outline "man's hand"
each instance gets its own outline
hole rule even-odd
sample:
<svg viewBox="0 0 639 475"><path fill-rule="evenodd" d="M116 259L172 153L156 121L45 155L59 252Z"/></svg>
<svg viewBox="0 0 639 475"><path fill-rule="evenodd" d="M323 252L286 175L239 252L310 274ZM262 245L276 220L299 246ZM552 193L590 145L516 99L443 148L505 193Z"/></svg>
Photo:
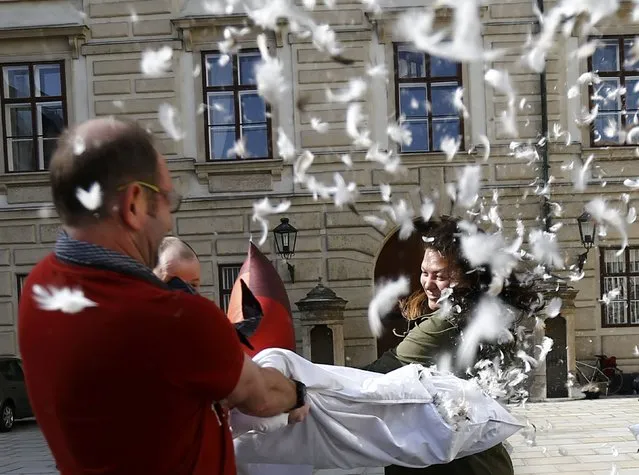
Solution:
<svg viewBox="0 0 639 475"><path fill-rule="evenodd" d="M288 423L291 424L302 422L306 418L310 411L310 407L307 402L305 405L297 409L293 410L288 413Z"/></svg>

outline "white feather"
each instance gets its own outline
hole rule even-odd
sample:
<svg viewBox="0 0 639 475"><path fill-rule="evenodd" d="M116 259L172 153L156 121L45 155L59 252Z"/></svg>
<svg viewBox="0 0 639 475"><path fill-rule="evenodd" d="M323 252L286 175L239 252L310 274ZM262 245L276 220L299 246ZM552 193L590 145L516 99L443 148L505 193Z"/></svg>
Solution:
<svg viewBox="0 0 639 475"><path fill-rule="evenodd" d="M382 218L372 215L363 215L363 220L367 223L373 226L382 230L387 226L387 221Z"/></svg>
<svg viewBox="0 0 639 475"><path fill-rule="evenodd" d="M358 77L349 79L348 87L337 92L334 92L330 89L326 88L326 97L329 102L347 103L359 100L367 90L367 82L363 79Z"/></svg>
<svg viewBox="0 0 639 475"><path fill-rule="evenodd" d="M549 318L553 318L559 315L561 310L562 304L562 299L559 297L553 297L548 304L544 309L546 314Z"/></svg>
<svg viewBox="0 0 639 475"><path fill-rule="evenodd" d="M268 51L265 34L260 34L257 38L257 42L261 55L262 59L255 67L255 76L258 92L269 104L277 104L283 95L289 88L288 84L284 76L282 62L277 58L271 57Z"/></svg>
<svg viewBox="0 0 639 475"><path fill-rule="evenodd" d="M150 49L143 52L141 62L141 70L144 75L152 77L158 77L167 73L171 66L171 62L173 51L170 46L164 46L157 50L152 50Z"/></svg>
<svg viewBox="0 0 639 475"><path fill-rule="evenodd" d="M286 212L292 203L288 200L284 200L275 206L270 203L269 199L266 197L262 200L253 203L253 213L252 220L259 223L261 227L262 234L258 245L261 246L266 242L269 231L267 217L274 214L278 214Z"/></svg>
<svg viewBox="0 0 639 475"><path fill-rule="evenodd" d="M403 145L409 146L412 142L412 132L402 124L404 118L400 117L399 121L396 123L389 124L387 128L387 133L389 137L393 142Z"/></svg>
<svg viewBox="0 0 639 475"><path fill-rule="evenodd" d="M360 103L351 103L348 107L346 115L346 134L352 139L355 146L366 148L370 147L372 143L370 139L370 131L366 130L367 129L360 130L360 124L364 122L365 118L362 112L362 107Z"/></svg>
<svg viewBox="0 0 639 475"><path fill-rule="evenodd" d="M404 200L400 199L397 203L391 206L387 205L382 207L382 211L386 212L396 224L400 226L399 237L400 240L404 240L408 239L415 229L413 221L414 216L414 212L411 206Z"/></svg>
<svg viewBox="0 0 639 475"><path fill-rule="evenodd" d="M351 156L348 154L342 154L340 157L340 159L345 166L349 168L352 168L353 164Z"/></svg>
<svg viewBox="0 0 639 475"><path fill-rule="evenodd" d="M327 132L329 128L329 124L327 122L323 122L318 118L312 117L310 121L311 125L312 128L317 132L321 134L323 134Z"/></svg>
<svg viewBox="0 0 639 475"><path fill-rule="evenodd" d="M446 136L441 140L440 147L442 151L446 156L447 161L451 161L454 157L459 149L461 141L457 139L450 137Z"/></svg>
<svg viewBox="0 0 639 475"><path fill-rule="evenodd" d="M335 186L332 192L334 199L334 203L336 207L341 209L345 205L354 203L358 195L357 186L355 182L346 183L342 175L336 172L334 175L334 180Z"/></svg>
<svg viewBox="0 0 639 475"><path fill-rule="evenodd" d="M290 162L296 157L296 153L295 146L285 133L282 127L278 127L278 136L277 145L279 156L286 162Z"/></svg>
<svg viewBox="0 0 639 475"><path fill-rule="evenodd" d="M458 87L455 91L453 98L453 104L456 110L461 113L466 120L470 116L466 107L463 102L463 96L464 90L462 87Z"/></svg>
<svg viewBox="0 0 639 475"><path fill-rule="evenodd" d="M163 103L159 107L158 115L159 117L159 121L163 129L168 136L175 141L179 141L183 139L185 135L177 124L178 114L171 104Z"/></svg>
<svg viewBox="0 0 639 475"><path fill-rule="evenodd" d="M382 319L394 308L397 303L398 299L408 294L410 290L410 280L406 277L401 275L397 280L388 282L378 286L374 296L369 305L368 312L368 322L373 336L377 337L381 336L383 329Z"/></svg>
<svg viewBox="0 0 639 475"><path fill-rule="evenodd" d="M246 148L245 139L246 138L242 137L235 142L233 146L229 149L227 153L227 157L230 158L236 157L245 158L249 156L249 154Z"/></svg>
<svg viewBox="0 0 639 475"><path fill-rule="evenodd" d="M435 209L435 203L428 197L424 197L420 210L421 218L426 222L430 221L434 213Z"/></svg>
<svg viewBox="0 0 639 475"><path fill-rule="evenodd" d="M478 198L481 185L481 167L478 165L466 165L458 177L456 199L456 204L464 208L471 208L476 202Z"/></svg>
<svg viewBox="0 0 639 475"><path fill-rule="evenodd" d="M578 83L582 85L597 85L601 83L602 81L600 77L594 72L584 72L578 79Z"/></svg>
<svg viewBox="0 0 639 475"><path fill-rule="evenodd" d="M484 149L483 160L487 161L490 156L491 148L490 142L487 136L483 135L479 135L479 140L482 145L483 145Z"/></svg>
<svg viewBox="0 0 639 475"><path fill-rule="evenodd" d="M536 260L540 263L551 267L551 268L563 269L564 263L559 250L559 246L556 238L556 234L551 233L540 230L534 230L529 233L529 241L531 245L531 253Z"/></svg>
<svg viewBox="0 0 639 475"><path fill-rule="evenodd" d="M390 202L390 200L392 192L391 185L388 184L380 183L379 187L380 189L380 193L383 201L386 202Z"/></svg>
<svg viewBox="0 0 639 475"><path fill-rule="evenodd" d="M34 300L42 310L53 311L60 311L64 313L74 314L80 312L86 308L98 306L96 303L85 297L81 289L73 289L66 287L60 288L53 286L44 287L36 284L32 287Z"/></svg>
<svg viewBox="0 0 639 475"><path fill-rule="evenodd" d="M78 187L76 190L76 197L85 208L91 211L97 210L101 206L102 202L102 191L99 183L95 182L90 187L88 191L82 188Z"/></svg>
<svg viewBox="0 0 639 475"><path fill-rule="evenodd" d="M610 226L616 229L622 238L622 242L621 249L616 253L621 256L628 245L628 239L627 226L625 221L620 214L619 210L608 207L606 201L602 198L595 198L585 205L585 209L597 222L605 226Z"/></svg>

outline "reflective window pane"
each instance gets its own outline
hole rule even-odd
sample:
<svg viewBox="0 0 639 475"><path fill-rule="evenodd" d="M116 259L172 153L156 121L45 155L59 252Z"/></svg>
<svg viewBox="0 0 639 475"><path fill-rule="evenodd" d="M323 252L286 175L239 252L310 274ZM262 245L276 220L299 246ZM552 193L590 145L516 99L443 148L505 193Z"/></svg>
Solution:
<svg viewBox="0 0 639 475"><path fill-rule="evenodd" d="M635 76L626 77L626 110L634 110L639 109L639 77Z"/></svg>
<svg viewBox="0 0 639 475"><path fill-rule="evenodd" d="M248 153L248 156L252 158L268 158L268 143L267 130L266 126L254 127L256 126L242 126L242 135L245 141L246 148Z"/></svg>
<svg viewBox="0 0 639 475"><path fill-rule="evenodd" d="M261 59L260 53L244 53L239 55L239 84L244 85L252 85L256 84L255 75L255 67Z"/></svg>
<svg viewBox="0 0 639 475"><path fill-rule="evenodd" d="M62 103L44 103L38 105L38 114L39 126L38 135L51 138L54 138L60 135L64 127L64 119L62 107Z"/></svg>
<svg viewBox="0 0 639 475"><path fill-rule="evenodd" d="M397 51L398 59L398 76L401 78L420 78L426 76L425 61L425 57L424 53L412 51L404 47L399 47Z"/></svg>
<svg viewBox="0 0 639 475"><path fill-rule="evenodd" d="M599 146L607 144L619 144L619 131L621 127L621 113L600 112L597 116L593 124L593 127L596 132L596 134L599 139L597 143Z"/></svg>
<svg viewBox="0 0 639 475"><path fill-rule="evenodd" d="M52 157L55 151L57 143L57 138L49 139L45 138L42 139L43 167L44 169L48 169Z"/></svg>
<svg viewBox="0 0 639 475"><path fill-rule="evenodd" d="M442 84L431 84L431 107L433 116L456 116L458 113L453 104L454 96L455 92L458 87L458 83L446 83Z"/></svg>
<svg viewBox="0 0 639 475"><path fill-rule="evenodd" d="M7 134L10 137L31 137L33 134L33 130L31 106L24 104L11 104L6 106Z"/></svg>
<svg viewBox="0 0 639 475"><path fill-rule="evenodd" d="M424 118L428 116L426 86L408 85L400 85L399 93L400 107L400 115L403 115L407 117L422 117Z"/></svg>
<svg viewBox="0 0 639 475"><path fill-rule="evenodd" d="M444 138L449 137L459 141L460 129L460 119L439 119L433 118L433 129L432 131L434 150L441 150L441 143Z"/></svg>
<svg viewBox="0 0 639 475"><path fill-rule="evenodd" d="M434 77L457 76L458 72L458 63L455 63L448 60L431 56L430 59L430 75Z"/></svg>
<svg viewBox="0 0 639 475"><path fill-rule="evenodd" d="M594 88L593 102L599 105L599 111L618 111L622 108L621 104L622 104L620 93L620 83L618 78L607 78Z"/></svg>
<svg viewBox="0 0 639 475"><path fill-rule="evenodd" d="M592 67L595 72L600 71L604 72L609 71L619 71L619 45L617 40L602 40L600 46L598 46L592 56Z"/></svg>
<svg viewBox="0 0 639 475"><path fill-rule="evenodd" d="M259 122L263 123L266 122L266 109L264 101L257 93L251 92L241 93L240 98L241 114L241 123L245 124L248 123Z"/></svg>
<svg viewBox="0 0 639 475"><path fill-rule="evenodd" d="M624 68L627 70L639 70L639 51L635 52L632 51L635 44L635 39L624 39L624 59L625 57Z"/></svg>
<svg viewBox="0 0 639 475"><path fill-rule="evenodd" d="M630 272L637 273L639 273L639 249L629 249L629 254Z"/></svg>
<svg viewBox="0 0 639 475"><path fill-rule="evenodd" d="M211 159L228 159L228 152L233 146L235 142L235 129L230 127L214 127L210 129L210 145L211 151L210 155Z"/></svg>
<svg viewBox="0 0 639 475"><path fill-rule="evenodd" d="M605 272L608 274L613 273L622 273L626 272L625 263L625 258L623 254L617 255L618 250L606 249L604 252Z"/></svg>
<svg viewBox="0 0 639 475"><path fill-rule="evenodd" d="M3 68L3 73L4 95L7 98L15 98L30 97L29 66L8 66Z"/></svg>
<svg viewBox="0 0 639 475"><path fill-rule="evenodd" d="M223 56L219 54L211 54L206 56L206 68L207 86L226 86L233 85L233 62L232 58L222 65L220 65L220 58Z"/></svg>
<svg viewBox="0 0 639 475"><path fill-rule="evenodd" d="M208 93L208 103L209 125L227 125L235 123L235 116L233 94L233 92L225 93Z"/></svg>
<svg viewBox="0 0 639 475"><path fill-rule="evenodd" d="M401 147L402 152L421 152L429 151L428 120L411 120L404 123L404 127L411 131L412 137L412 141L410 145L403 144Z"/></svg>
<svg viewBox="0 0 639 475"><path fill-rule="evenodd" d="M62 96L62 87L60 65L56 64L48 64L46 65L36 65L34 68L35 74L36 96Z"/></svg>
<svg viewBox="0 0 639 475"><path fill-rule="evenodd" d="M38 169L34 152L34 143L32 139L7 139L7 146L9 157L10 166L12 166L12 171L34 171Z"/></svg>

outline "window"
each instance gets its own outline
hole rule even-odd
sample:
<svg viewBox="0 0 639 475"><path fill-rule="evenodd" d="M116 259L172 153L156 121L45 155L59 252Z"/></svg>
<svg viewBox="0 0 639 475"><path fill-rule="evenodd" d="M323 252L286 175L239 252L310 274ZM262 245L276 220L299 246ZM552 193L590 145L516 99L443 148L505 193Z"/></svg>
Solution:
<svg viewBox="0 0 639 475"><path fill-rule="evenodd" d="M239 158L231 151L236 141L243 140L247 154L244 158L262 159L271 157L271 126L268 107L258 94L255 76L255 67L262 58L257 50L246 50L233 56L226 62L220 60L224 55L216 53L203 53L203 78L204 102L207 106L205 115L207 155L208 160L221 160Z"/></svg>
<svg viewBox="0 0 639 475"><path fill-rule="evenodd" d="M24 382L24 375L21 367L17 360L5 360L0 362L0 373L7 381L18 382Z"/></svg>
<svg viewBox="0 0 639 475"><path fill-rule="evenodd" d="M228 311L228 307L233 286L239 274L242 265L231 264L233 265L219 265L219 284L220 306L225 313Z"/></svg>
<svg viewBox="0 0 639 475"><path fill-rule="evenodd" d="M395 68L396 100L398 117L404 117L404 125L412 132L412 141L410 145L402 144L400 152L425 152L441 150L441 142L446 137L461 141L463 146L463 123L453 103L455 91L462 86L461 75L461 65L420 52L415 51L406 45L395 45Z"/></svg>
<svg viewBox="0 0 639 475"><path fill-rule="evenodd" d="M28 274L16 274L17 286L17 293L18 301L19 303L20 299L26 278L27 278Z"/></svg>
<svg viewBox="0 0 639 475"><path fill-rule="evenodd" d="M46 170L55 148L57 138L67 124L63 62L44 62L42 63L25 63L0 65L2 76L3 86L0 90L0 96L3 118L3 138L6 172L20 172Z"/></svg>
<svg viewBox="0 0 639 475"><path fill-rule="evenodd" d="M622 254L618 256L618 249L601 248L601 286L602 300L610 301L602 303L602 325L606 327L639 325L639 247L626 248ZM606 298L602 299L605 294Z"/></svg>
<svg viewBox="0 0 639 475"><path fill-rule="evenodd" d="M608 38L601 39L599 45L589 60L589 70L595 73L601 78L601 83L590 86L590 108L598 107L598 114L594 121L591 132L591 145L596 146L620 145L619 131L638 123L637 113L639 108L639 61L632 57L631 49L634 43L633 39L621 37Z"/></svg>

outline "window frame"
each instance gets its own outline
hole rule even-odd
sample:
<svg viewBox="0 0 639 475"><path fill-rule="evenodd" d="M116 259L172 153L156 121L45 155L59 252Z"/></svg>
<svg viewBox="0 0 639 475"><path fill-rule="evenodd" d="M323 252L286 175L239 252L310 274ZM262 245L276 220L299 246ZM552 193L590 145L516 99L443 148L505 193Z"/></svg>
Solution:
<svg viewBox="0 0 639 475"><path fill-rule="evenodd" d="M18 272L15 274L16 280L17 296L18 302L19 304L22 293L24 285L24 283L27 278L29 274L27 273L22 273Z"/></svg>
<svg viewBox="0 0 639 475"><path fill-rule="evenodd" d="M228 295L230 300L230 296L232 292L234 284L238 277L236 277L228 290L223 288L224 276L224 270L227 269L237 268L238 276L243 264L236 264L232 263L230 264L218 264L218 280L219 302L219 306L225 314L228 312L228 308L229 307L225 308L224 300L224 296Z"/></svg>
<svg viewBox="0 0 639 475"><path fill-rule="evenodd" d="M599 246L600 267L599 271L600 289L600 301L605 292L605 277L639 277L639 272L630 272L630 250L639 251L639 246L627 246L624 250L624 263L626 271L622 273L607 273L606 268L605 251L619 251L620 247L608 246ZM630 323L630 300L629 281L626 290L625 303L627 307L627 319L628 323L618 324L611 324L607 322L606 305L604 302L600 302L601 314L601 322L602 328L639 328L639 321L636 323Z"/></svg>
<svg viewBox="0 0 639 475"><path fill-rule="evenodd" d="M625 40L634 40L636 36L630 35L604 35L604 36L588 39L591 40L595 39L604 41L609 40L617 40L617 45L619 49L619 69L616 71L605 71L596 73L602 80L611 79L619 79L619 88L625 88L626 81L626 77L633 75L639 77L639 69L633 71L625 69L625 51L624 44ZM590 147L595 148L618 147L635 147L639 144L631 144L615 142L614 143L608 142L601 143L602 140L598 143L594 141L595 123L593 122L589 128ZM618 130L625 130L628 125L627 100L627 89L626 93L620 96L621 104L621 109L619 113L622 119L622 123L618 125ZM592 98L595 90L595 84L588 86L588 110L591 111L595 104ZM587 64L588 72L594 73L592 58L594 53L587 58ZM636 108L639 112L639 103Z"/></svg>
<svg viewBox="0 0 639 475"><path fill-rule="evenodd" d="M430 65L431 55L414 49L416 53L424 54L424 59L425 77L411 78L399 78L399 72L398 49L401 47L410 47L410 43L400 42L393 42L393 54L395 106L395 117L398 121L401 115L400 94L400 84L405 83L418 83L426 85L426 99L432 109L427 113L428 127L429 150L425 151L401 151L401 144L397 144L398 153L411 155L418 154L439 154L444 153L440 150L434 150L433 131L432 98L431 84L440 83L452 82L453 76L447 76L439 78L432 78L430 75ZM465 127L463 114L457 110L457 117L459 121L459 134L458 139L460 140L459 151L465 150ZM458 88L463 88L463 67L462 63L457 63L457 73L454 77L458 84Z"/></svg>
<svg viewBox="0 0 639 475"><path fill-rule="evenodd" d="M247 91L253 91L257 93L257 84L245 85L239 84L239 58L241 54L252 53L260 54L259 49L253 48L245 48L235 54L230 55L232 66L233 84L224 86L207 86L208 73L206 57L210 55L224 55L218 50L201 50L202 92L203 105L205 105L204 118L205 158L207 162L228 162L242 160L269 160L273 158L272 119L271 114L272 110L270 104L264 100L265 108L267 143L267 157L254 157L250 156L242 158L236 156L231 158L227 157L219 158L213 158L210 140L210 132L213 127L209 123L210 115L208 107L208 93L213 92L231 92L233 95L233 102L235 121L234 125L235 131L235 141L239 140L242 134L242 120L240 113L240 97L242 92Z"/></svg>
<svg viewBox="0 0 639 475"><path fill-rule="evenodd" d="M40 152L38 136L38 117L37 110L39 104L46 103L61 102L62 106L63 122L63 128L68 127L68 114L65 60L42 60L44 61L13 62L0 63L0 75L2 80L0 86L0 104L1 114L4 161L5 173L25 173L42 172L48 170L44 166L44 151ZM13 170L13 163L9 160L6 113L6 106L12 104L25 104L28 103L31 109L32 133L31 139L34 146L34 152L37 165L37 169L33 170ZM28 67L29 75L29 96L18 98L5 98L4 93L4 72L5 68L13 66L24 66ZM36 93L35 67L42 65L59 65L60 69L60 96L47 96L39 97L35 95Z"/></svg>

